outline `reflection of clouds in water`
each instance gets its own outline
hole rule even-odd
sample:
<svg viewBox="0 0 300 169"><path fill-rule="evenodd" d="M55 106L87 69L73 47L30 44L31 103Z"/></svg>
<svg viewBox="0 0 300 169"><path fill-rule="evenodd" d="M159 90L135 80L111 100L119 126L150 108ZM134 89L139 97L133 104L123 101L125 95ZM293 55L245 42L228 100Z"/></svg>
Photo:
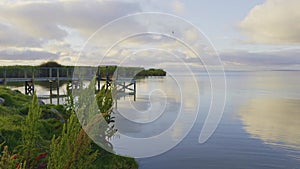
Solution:
<svg viewBox="0 0 300 169"><path fill-rule="evenodd" d="M167 97L173 98L174 99L179 102L180 102L180 94L179 87L175 80L171 78L167 77L163 78L157 77L159 78L151 78L141 81L145 83L139 83L137 86L138 94L141 95L149 95L150 92L154 90L159 90L163 91L164 95Z"/></svg>
<svg viewBox="0 0 300 169"><path fill-rule="evenodd" d="M141 101L137 102L130 101L129 99L122 102L121 108L118 108L118 112L123 116L129 120L133 122L140 123L149 123L154 121L160 117L163 113L166 108L166 104L167 100L161 93L157 92L154 90L150 96L149 95L147 99L142 99ZM130 105L132 106L127 106Z"/></svg>
<svg viewBox="0 0 300 169"><path fill-rule="evenodd" d="M245 130L253 136L262 140L268 144L277 145L294 149L300 150L300 120L300 109L299 111L300 100L296 99L284 99L276 98L278 99L270 98L259 98L257 99L250 100L248 104L242 108L240 113L241 119L245 126Z"/></svg>
<svg viewBox="0 0 300 169"><path fill-rule="evenodd" d="M282 98L282 97L289 98L300 98L300 92L294 92L299 90L300 78L294 78L299 76L299 72L297 71L267 71L263 72L255 72L247 73L243 79L231 85L235 85L234 87L240 88L241 87L249 91L256 91L255 94L260 95L270 95Z"/></svg>
<svg viewBox="0 0 300 169"><path fill-rule="evenodd" d="M192 81L196 80L191 77L186 77L188 78L184 78L184 79L181 83L181 89L186 93L184 94L182 99L183 101L183 107L190 111L186 111L186 113L191 112L193 113L194 112L197 110L197 106L199 103L199 98L200 94L198 93L198 89L196 85L196 84L197 83Z"/></svg>
<svg viewBox="0 0 300 169"><path fill-rule="evenodd" d="M177 125L172 128L171 132L171 136L174 141L176 141L180 139L184 135L183 131L184 133L183 127L184 129L184 124L181 122L180 121Z"/></svg>
<svg viewBox="0 0 300 169"><path fill-rule="evenodd" d="M192 80L191 76L187 77L174 77L169 76L162 78L156 77L143 79L139 80L137 86L137 98L136 103L127 98L118 100L118 111L116 121L116 125L120 132L135 137L147 137L156 135L170 128L178 116L179 111L181 111L185 114L179 124L172 127L169 137L173 140L177 140L184 136L185 132L188 128L188 124L190 124L189 118L197 113L197 105L199 102L198 94L196 85Z"/></svg>
<svg viewBox="0 0 300 169"><path fill-rule="evenodd" d="M260 89L274 90L277 91L285 91L287 88L286 80L287 82L287 80L285 76L270 76L269 73L271 72L265 72L265 74L259 73L257 71L256 76L253 76L251 80L257 82L253 84ZM271 84L269 83L272 82ZM266 80L267 79L269 80Z"/></svg>

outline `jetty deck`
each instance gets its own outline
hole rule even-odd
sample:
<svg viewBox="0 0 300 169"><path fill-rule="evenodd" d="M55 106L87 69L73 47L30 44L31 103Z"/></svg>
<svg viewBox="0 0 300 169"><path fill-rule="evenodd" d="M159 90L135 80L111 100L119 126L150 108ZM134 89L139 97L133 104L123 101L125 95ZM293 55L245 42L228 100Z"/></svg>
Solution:
<svg viewBox="0 0 300 169"><path fill-rule="evenodd" d="M49 98L51 99L53 96L60 97L59 90L59 86L60 82L64 81L68 81L72 84L75 84L75 89L83 81L90 81L96 77L96 82L97 90L99 91L102 83L108 87L113 85L117 88L118 95L124 95L124 93L131 93L128 95L134 95L134 101L136 98L136 78L124 78L117 76L114 80L109 74L106 65L106 72L102 73L101 77L100 66L97 67L92 67L78 68L74 69L74 67L69 68L63 67L34 67L21 69L19 70L9 69L5 67L0 70L0 84L5 85L12 82L24 83L25 90L25 94L31 95L35 92L34 83L37 82L49 82L50 91ZM53 89L56 89L56 94L53 93ZM125 92L129 90L131 92ZM103 78L103 74L105 75Z"/></svg>

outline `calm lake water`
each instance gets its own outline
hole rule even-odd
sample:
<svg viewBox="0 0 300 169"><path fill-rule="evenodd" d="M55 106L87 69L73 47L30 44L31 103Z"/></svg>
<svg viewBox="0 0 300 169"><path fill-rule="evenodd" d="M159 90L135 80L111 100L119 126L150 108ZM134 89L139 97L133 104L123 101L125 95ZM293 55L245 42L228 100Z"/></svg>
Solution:
<svg viewBox="0 0 300 169"><path fill-rule="evenodd" d="M44 103L49 104L50 104L50 98L49 100L50 91L49 82L35 82L34 89L36 92L38 96ZM14 90L18 90L23 93L25 93L25 91L24 82L12 82L7 84L9 87L10 88ZM59 95L66 95L67 91L66 92L67 83L66 81L62 81L60 82L59 91ZM57 90L56 83L53 83L53 88L52 86L53 94L55 95L57 94ZM58 104L57 99L58 98L54 97L52 99L52 104ZM65 98L60 96L59 101L60 104L65 102Z"/></svg>
<svg viewBox="0 0 300 169"><path fill-rule="evenodd" d="M197 169L201 168L210 169L251 169L255 168L264 169L276 168L289 169L293 169L300 168L300 71L250 71L246 72L227 72L227 92L226 105L223 117L217 129L213 135L205 144L198 144L198 138L209 109L211 95L210 90L209 80L206 74L199 74L200 98L199 114L193 127L184 139L176 146L170 150L160 155L148 158L141 158L137 159L141 169ZM170 127L176 118L180 107L180 103L178 87L173 78L169 77L163 78L150 78L142 80L138 83L138 92L137 101L133 103L131 97L119 99L117 109L121 112L116 114L116 125L120 133L131 137L144 138L157 135ZM183 119L174 132L170 136L171 140L175 140L184 135L180 133L180 129L184 130L191 122ZM124 152L130 143L120 143L116 137L112 142L115 143L115 148L117 152ZM155 146L165 145L164 140L161 143L145 145L135 145L142 151L152 151ZM193 86L189 86L191 82L186 82L182 87L187 92L197 92ZM196 103L190 98L187 105L183 105L183 107L193 107ZM223 92L215 88L213 92ZM184 75L176 78L185 79ZM129 115L135 111L135 116ZM131 122L134 121L146 122L142 123ZM148 119L152 123L146 123ZM149 94L153 95L149 98Z"/></svg>
<svg viewBox="0 0 300 169"><path fill-rule="evenodd" d="M198 138L209 109L211 96L209 79L205 73L198 74L200 100L194 98L197 94L196 86L185 76L157 78L149 78L140 80L137 85L137 101L133 102L133 96L124 97L118 100L116 111L116 128L124 135L136 138L145 138L158 135L168 129L174 122L180 110L186 114L187 118L183 118L166 139L160 142L147 145L120 141L122 136L117 135L112 141L117 152L125 153L129 151L128 147L135 146L142 152L150 152L157 148L162 148L168 144L180 141L174 148L162 154L153 157L137 159L140 169L197 169L201 168L208 169L251 169L255 168L264 169L300 169L300 76L300 71L246 71L244 72L227 72L227 94L225 110L221 121L217 129L209 140L203 144L198 144ZM195 105L199 105L199 113L191 130L181 142L180 140L193 121L189 119L196 112ZM50 93L46 88L38 85L36 87L39 95L46 95ZM180 88L186 93L189 98L180 94ZM221 89L215 88L213 92L222 93ZM65 86L62 86L60 92L65 94ZM25 87L14 87L22 92ZM185 82L178 85L177 81Z"/></svg>

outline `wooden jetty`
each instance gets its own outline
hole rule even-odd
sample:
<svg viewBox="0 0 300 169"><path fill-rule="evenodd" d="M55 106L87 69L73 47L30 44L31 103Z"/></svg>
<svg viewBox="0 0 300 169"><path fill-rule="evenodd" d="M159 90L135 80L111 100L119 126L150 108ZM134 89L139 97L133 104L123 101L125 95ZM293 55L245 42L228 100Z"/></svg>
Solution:
<svg viewBox="0 0 300 169"><path fill-rule="evenodd" d="M128 78L120 78L114 81L114 82L117 92L117 98L122 97L128 95L133 95L134 97L134 101L136 101L136 79ZM128 92L125 91L128 90Z"/></svg>
<svg viewBox="0 0 300 169"><path fill-rule="evenodd" d="M135 78L117 78L113 80L110 76L108 72L108 65L106 68L105 77L101 77L100 66L98 68L94 67L75 68L57 67L38 67L29 69L25 69L21 71L17 71L12 72L4 67L0 73L0 84L6 85L11 82L23 82L25 89L25 94L30 95L34 94L35 88L35 82L48 82L50 91L49 92L50 103L52 103L52 98L55 97L57 98L57 104L59 104L60 91L59 90L60 82L64 81L68 81L72 85L72 89L77 89L82 87L82 81L91 81L96 75L96 89L98 92L101 88L101 81L104 81L105 88L111 87L113 84L117 90L117 97L127 94L128 95L134 95L134 100L136 100L136 82Z"/></svg>

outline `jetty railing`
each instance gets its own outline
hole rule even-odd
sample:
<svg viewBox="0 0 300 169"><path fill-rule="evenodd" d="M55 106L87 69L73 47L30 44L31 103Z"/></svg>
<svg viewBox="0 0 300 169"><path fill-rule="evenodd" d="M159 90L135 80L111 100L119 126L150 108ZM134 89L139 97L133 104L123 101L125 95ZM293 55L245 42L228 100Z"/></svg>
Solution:
<svg viewBox="0 0 300 169"><path fill-rule="evenodd" d="M68 81L76 88L86 80L92 80L96 76L97 85L97 90L100 90L101 85L101 81L105 81L104 85L105 84L107 88L113 84L119 89L118 92L120 93L126 90L130 90L130 95L134 95L134 101L136 98L136 83L135 79L130 79L122 77L118 78L118 74L116 75L117 79L112 79L112 70L108 70L108 66L107 65L104 73L102 68L100 70L100 66L96 67L45 67L23 66L8 66L6 67L0 67L0 84L6 85L11 82L24 82L25 94L32 95L35 89L34 86L35 82L39 82L43 81L45 82L49 82L50 94L50 103L52 103L52 97L59 97L60 95L59 87L61 81ZM119 71L122 75L124 72ZM56 93L52 92L56 89ZM57 99L58 103L59 105L59 99Z"/></svg>

